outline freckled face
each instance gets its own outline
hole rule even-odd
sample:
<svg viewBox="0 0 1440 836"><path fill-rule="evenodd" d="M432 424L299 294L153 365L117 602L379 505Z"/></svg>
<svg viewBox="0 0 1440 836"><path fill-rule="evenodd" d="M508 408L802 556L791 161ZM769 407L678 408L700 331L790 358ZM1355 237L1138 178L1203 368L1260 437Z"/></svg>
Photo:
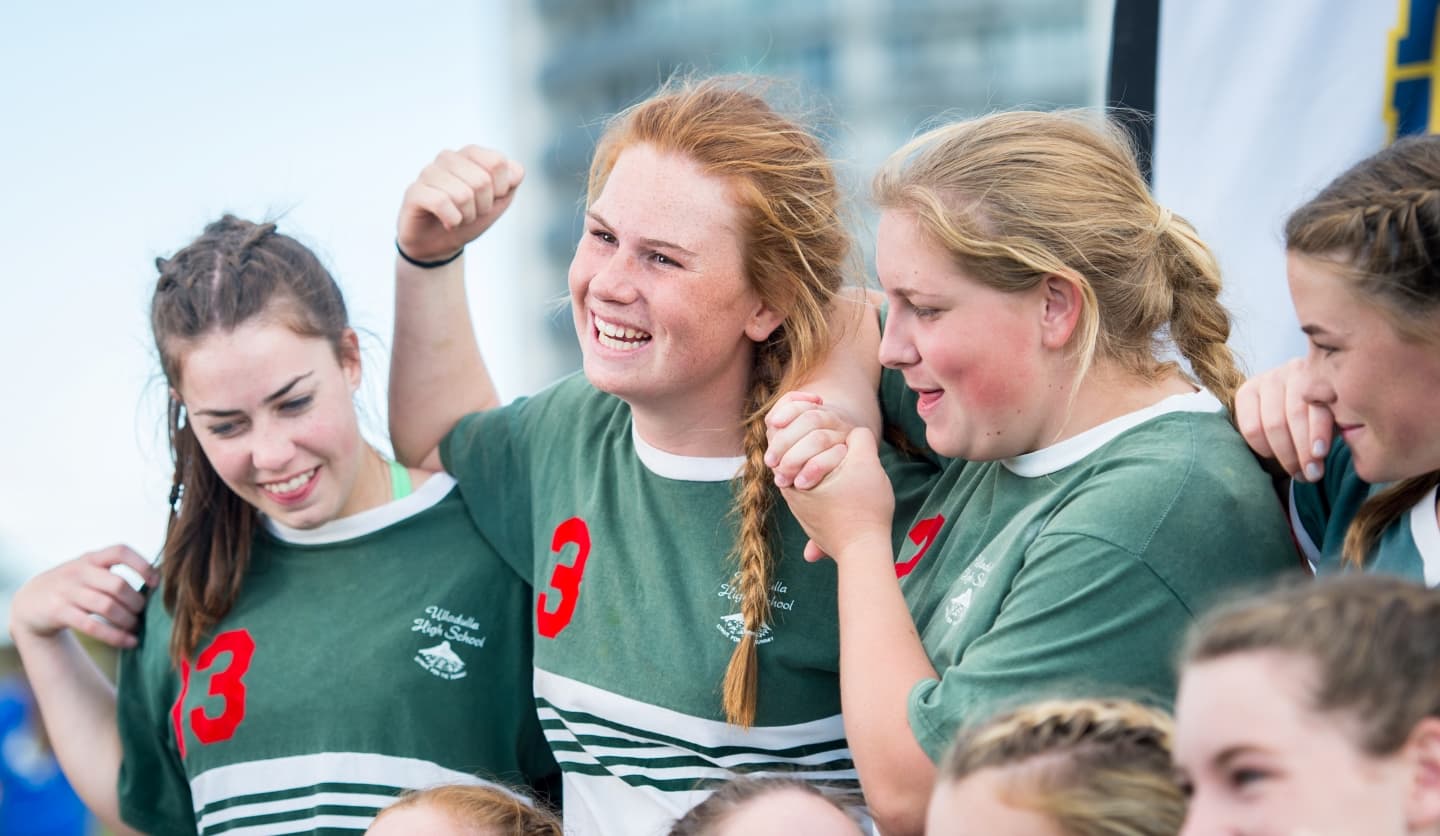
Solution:
<svg viewBox="0 0 1440 836"><path fill-rule="evenodd" d="M1287 259L1287 272L1296 314L1311 343L1301 383L1306 400L1329 407L1352 454L1356 472L1368 482L1391 482L1440 469L1440 348L1440 344L1406 339L1374 303L1357 295L1336 268L1323 261L1290 252Z"/></svg>
<svg viewBox="0 0 1440 836"><path fill-rule="evenodd" d="M740 216L726 182L703 173L690 159L638 144L620 154L599 196L588 209L584 232L568 273L573 313L587 377L597 388L619 396L636 408L694 410L701 405L719 415L739 415L750 380L754 342L765 338L781 319L764 305L744 275Z"/></svg>
<svg viewBox="0 0 1440 836"><path fill-rule="evenodd" d="M927 443L942 455L980 461L1014 456L1041 448L1046 442L1043 425L1050 410L1046 406L1041 323L1043 300L1040 291L1008 293L991 288L965 274L939 245L933 242L910 213L892 210L882 214L878 230L876 260L878 275L890 305L881 346L880 362L903 373L908 386L919 393L919 412L927 426Z"/></svg>
<svg viewBox="0 0 1440 836"><path fill-rule="evenodd" d="M1404 805L1410 782L1401 756L1376 758L1361 752L1342 716L1317 713L1310 705L1309 690L1315 674L1310 661L1291 654L1250 651L1186 666L1182 676L1176 707L1177 731L1175 754L1176 766L1192 791L1183 835L1286 836L1398 835L1408 833Z"/></svg>
<svg viewBox="0 0 1440 836"><path fill-rule="evenodd" d="M372 505L375 490L358 490L364 447L351 398L360 381L360 368L353 333L347 335L347 359L341 361L327 339L299 335L286 324L267 317L254 317L230 331L215 330L182 347L179 394L203 452L224 483L242 499L279 523L295 528L312 528Z"/></svg>

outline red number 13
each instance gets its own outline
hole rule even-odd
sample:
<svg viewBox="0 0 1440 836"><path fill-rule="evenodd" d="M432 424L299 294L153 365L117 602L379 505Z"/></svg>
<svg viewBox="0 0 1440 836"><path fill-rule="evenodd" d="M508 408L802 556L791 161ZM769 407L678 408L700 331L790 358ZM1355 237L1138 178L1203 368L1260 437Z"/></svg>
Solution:
<svg viewBox="0 0 1440 836"><path fill-rule="evenodd" d="M246 629L222 632L198 657L194 671L205 672L211 669L220 654L228 652L230 656L225 667L212 673L209 680L208 697L222 697L225 707L217 717L210 717L202 707L192 708L188 717L191 730L202 745L229 739L243 720L246 708L246 690L243 680L253 657L255 643ZM188 691L192 671L187 660L181 660L181 692L171 712L180 754L185 755L185 736L182 724L183 704Z"/></svg>
<svg viewBox="0 0 1440 836"><path fill-rule="evenodd" d="M895 564L895 571L897 578L902 578L909 574L917 565L934 542L944 523L943 514L918 521L908 534L908 538L919 547L916 553L910 560Z"/></svg>
<svg viewBox="0 0 1440 836"><path fill-rule="evenodd" d="M573 564L557 564L552 571L548 584L560 594L553 613L546 608L550 593L541 593L537 600L537 629L542 636L554 639L572 620L578 598L580 585L591 545L587 524L580 517L573 517L560 524L556 529L552 538L551 551L558 553L567 545L576 545L578 550Z"/></svg>

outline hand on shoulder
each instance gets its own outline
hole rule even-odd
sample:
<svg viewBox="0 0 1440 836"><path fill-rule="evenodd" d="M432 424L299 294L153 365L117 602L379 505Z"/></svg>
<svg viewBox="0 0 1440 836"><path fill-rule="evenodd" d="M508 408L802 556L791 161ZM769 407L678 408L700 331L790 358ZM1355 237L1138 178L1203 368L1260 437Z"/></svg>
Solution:
<svg viewBox="0 0 1440 836"><path fill-rule="evenodd" d="M136 646L135 632L146 601L145 594L133 587L123 575L127 570L152 589L159 583L159 572L134 550L122 545L114 545L70 560L33 577L17 591L12 601L9 629L18 645L29 639L50 639L69 628L115 647L126 648Z"/></svg>

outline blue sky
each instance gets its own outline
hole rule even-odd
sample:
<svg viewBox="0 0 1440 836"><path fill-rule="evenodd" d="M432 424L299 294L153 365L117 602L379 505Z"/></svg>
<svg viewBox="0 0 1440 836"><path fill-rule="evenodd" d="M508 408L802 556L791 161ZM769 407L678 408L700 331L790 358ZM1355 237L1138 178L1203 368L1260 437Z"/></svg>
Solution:
<svg viewBox="0 0 1440 836"><path fill-rule="evenodd" d="M372 433L383 428L383 391L390 326L394 218L402 190L438 149L473 142L507 149L509 97L505 2L262 2L240 4L55 2L0 5L0 98L6 127L0 134L0 279L6 284L0 312L0 356L5 357L0 430L9 477L0 481L0 588L52 563L119 541L152 555L162 540L170 467L161 424L165 396L147 331L146 308L154 277L153 260L182 246L209 220L228 210L247 217L271 217L317 251L340 279L367 352L365 407ZM503 377L506 353L521 347L502 330L503 306L477 311L487 354L501 372L502 391L517 389ZM513 264L503 236L491 234L472 250L471 263Z"/></svg>

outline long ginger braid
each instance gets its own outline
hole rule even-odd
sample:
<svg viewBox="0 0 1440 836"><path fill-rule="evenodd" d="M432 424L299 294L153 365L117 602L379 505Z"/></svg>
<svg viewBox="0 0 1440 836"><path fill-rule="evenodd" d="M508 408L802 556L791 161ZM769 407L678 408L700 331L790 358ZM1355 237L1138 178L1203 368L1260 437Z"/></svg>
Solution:
<svg viewBox="0 0 1440 836"><path fill-rule="evenodd" d="M763 417L780 393L793 387L817 367L831 341L825 314L842 283L851 242L840 214L840 195L833 168L816 136L796 121L777 112L765 101L766 82L748 77L720 77L696 81L674 80L657 94L613 117L599 141L590 169L588 196L594 202L620 154L629 146L644 145L689 159L708 175L727 182L742 221L741 238L744 274L761 299L785 319L767 339L756 344L750 391L741 410L745 464L735 483L735 502L737 579L745 628L730 661L723 683L723 709L728 722L746 726L754 724L758 699L758 652L756 635L770 620L769 592L777 537L774 519L778 495L762 459L765 443Z"/></svg>

